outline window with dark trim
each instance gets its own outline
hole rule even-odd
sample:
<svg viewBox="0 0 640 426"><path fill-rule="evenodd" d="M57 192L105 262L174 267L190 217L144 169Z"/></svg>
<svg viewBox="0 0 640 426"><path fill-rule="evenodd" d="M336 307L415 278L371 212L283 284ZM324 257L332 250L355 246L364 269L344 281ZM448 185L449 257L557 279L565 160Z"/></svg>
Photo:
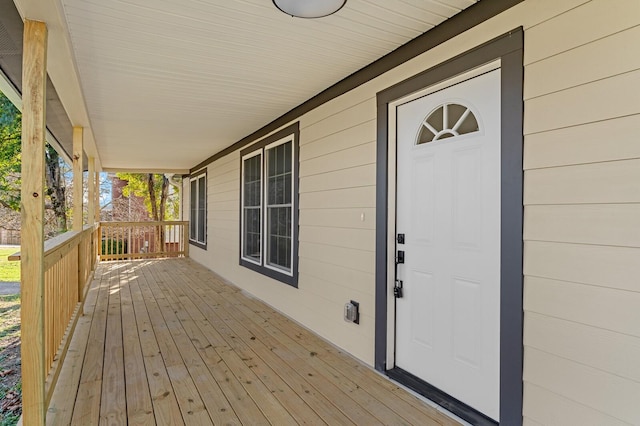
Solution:
<svg viewBox="0 0 640 426"><path fill-rule="evenodd" d="M190 231L189 238L191 243L202 248L206 248L206 173L202 173L190 178Z"/></svg>
<svg viewBox="0 0 640 426"><path fill-rule="evenodd" d="M296 123L255 144L241 152L240 219L240 264L253 270L293 286L297 286L298 240L298 148L299 124Z"/></svg>

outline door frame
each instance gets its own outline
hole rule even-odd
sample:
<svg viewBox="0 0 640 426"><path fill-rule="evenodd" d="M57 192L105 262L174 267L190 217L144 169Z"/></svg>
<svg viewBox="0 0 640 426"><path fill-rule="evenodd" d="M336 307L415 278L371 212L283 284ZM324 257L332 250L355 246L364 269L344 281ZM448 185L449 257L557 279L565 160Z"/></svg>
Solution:
<svg viewBox="0 0 640 426"><path fill-rule="evenodd" d="M393 365L395 316L393 293L394 259L388 248L395 238L395 227L388 224L391 219L395 223L395 196L389 197L390 191L395 195L395 142L391 147L389 135L391 128L389 122L389 106L395 102L455 78L499 61L501 72L501 223L500 271L501 279L500 302L500 420L501 424L516 425L522 424L523 320L523 165L523 31L520 27L384 90L377 94L377 156L376 179L376 265L375 368L446 408L462 418L475 424L496 424L492 420L452 397Z"/></svg>

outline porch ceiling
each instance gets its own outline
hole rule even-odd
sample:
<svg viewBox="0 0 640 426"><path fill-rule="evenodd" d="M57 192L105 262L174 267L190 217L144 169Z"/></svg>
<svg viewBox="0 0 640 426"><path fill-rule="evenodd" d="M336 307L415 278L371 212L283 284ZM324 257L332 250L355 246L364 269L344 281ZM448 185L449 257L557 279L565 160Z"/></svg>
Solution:
<svg viewBox="0 0 640 426"><path fill-rule="evenodd" d="M14 0L24 18L44 20L50 24L50 36L70 46L68 55L56 55L56 50L49 52L50 74L63 103L84 104L103 169L136 169L185 170L249 134L325 89L473 4L477 0L350 0L336 15L316 20L291 18L278 11L269 0L118 0L57 0L50 2ZM77 89L67 82L59 84L64 74L56 68L77 72ZM74 123L73 108L67 108ZM48 7L45 3L57 3L57 7ZM79 102L72 97L84 96Z"/></svg>

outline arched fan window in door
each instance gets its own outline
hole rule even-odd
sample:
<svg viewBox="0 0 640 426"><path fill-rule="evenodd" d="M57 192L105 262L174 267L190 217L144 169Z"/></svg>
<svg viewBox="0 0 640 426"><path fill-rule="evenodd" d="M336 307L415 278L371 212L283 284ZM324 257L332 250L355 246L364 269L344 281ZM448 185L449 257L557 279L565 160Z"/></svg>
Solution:
<svg viewBox="0 0 640 426"><path fill-rule="evenodd" d="M444 103L433 110L426 118L421 125L416 142L417 145L479 131L479 126L478 121L469 107L455 103Z"/></svg>

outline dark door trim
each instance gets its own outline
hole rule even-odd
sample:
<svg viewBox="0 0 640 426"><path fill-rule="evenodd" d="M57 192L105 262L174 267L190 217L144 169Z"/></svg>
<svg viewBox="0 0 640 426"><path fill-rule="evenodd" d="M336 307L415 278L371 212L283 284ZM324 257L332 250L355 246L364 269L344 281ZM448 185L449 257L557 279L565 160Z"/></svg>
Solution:
<svg viewBox="0 0 640 426"><path fill-rule="evenodd" d="M503 425L521 425L522 419L523 320L523 244L522 240L523 202L523 46L524 33L521 27L391 87L377 94L377 165L376 188L376 307L375 330L375 369L386 373L419 392L431 397L457 415L475 424L492 424L478 412L479 416L469 414L469 407L454 398L439 391L438 398L433 397L433 388L412 379L386 364L387 350L387 291L388 179L388 104L403 97L498 59L501 60L501 255L500 376L500 418Z"/></svg>

